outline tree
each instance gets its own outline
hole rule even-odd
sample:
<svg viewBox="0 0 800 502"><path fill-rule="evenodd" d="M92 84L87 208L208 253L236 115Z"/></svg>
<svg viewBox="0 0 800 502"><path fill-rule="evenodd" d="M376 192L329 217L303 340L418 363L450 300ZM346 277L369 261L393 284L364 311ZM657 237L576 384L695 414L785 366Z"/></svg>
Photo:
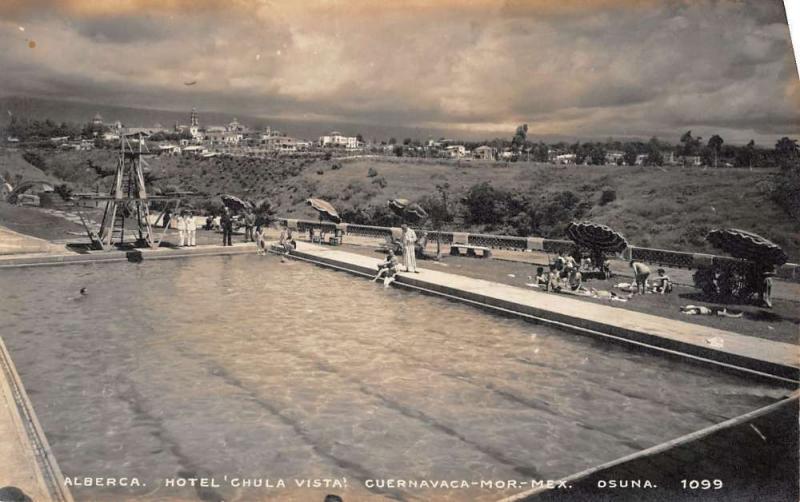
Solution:
<svg viewBox="0 0 800 502"><path fill-rule="evenodd" d="M517 152L523 147L525 143L527 138L528 126L527 124L523 124L517 127L514 137L512 139L511 146L514 151Z"/></svg>
<svg viewBox="0 0 800 502"><path fill-rule="evenodd" d="M663 165L663 156L661 152L661 145L659 141L656 137L652 137L648 143L647 148L647 156L645 160L645 164L649 166L659 166Z"/></svg>
<svg viewBox="0 0 800 502"><path fill-rule="evenodd" d="M397 141L395 137L391 137L388 144L390 145L394 145L398 142Z"/></svg>
<svg viewBox="0 0 800 502"><path fill-rule="evenodd" d="M592 147L589 154L589 158L592 165L604 165L606 158L606 152L604 148L598 144Z"/></svg>
<svg viewBox="0 0 800 502"><path fill-rule="evenodd" d="M722 138L719 135L715 134L708 141L707 145L712 151L714 155L713 163L715 168L718 167L718 161L719 153L721 149L724 142Z"/></svg>
<svg viewBox="0 0 800 502"><path fill-rule="evenodd" d="M637 149L631 144L629 143L625 145L624 151L623 160L626 165L631 166L635 165L638 154Z"/></svg>
<svg viewBox="0 0 800 502"><path fill-rule="evenodd" d="M786 170L792 169L796 170L800 169L800 147L797 140L786 137L783 137L776 143L775 150L776 159L781 169Z"/></svg>
<svg viewBox="0 0 800 502"><path fill-rule="evenodd" d="M436 232L437 252L437 259L441 259L441 231L444 224L453 220L449 210L448 203L450 185L446 182L436 186L438 197L431 195L426 196L420 201L420 205L426 210L433 228Z"/></svg>
<svg viewBox="0 0 800 502"><path fill-rule="evenodd" d="M680 155L687 156L695 156L699 154L701 143L702 137L693 137L690 130L681 136L680 141L683 146L679 149Z"/></svg>

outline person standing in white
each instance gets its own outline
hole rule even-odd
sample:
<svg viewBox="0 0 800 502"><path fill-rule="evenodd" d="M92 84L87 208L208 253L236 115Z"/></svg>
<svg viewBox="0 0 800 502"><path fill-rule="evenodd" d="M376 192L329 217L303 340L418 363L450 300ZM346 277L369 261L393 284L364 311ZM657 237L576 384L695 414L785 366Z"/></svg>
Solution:
<svg viewBox="0 0 800 502"><path fill-rule="evenodd" d="M196 235L197 225L194 218L193 214L190 210L186 217L187 246L196 246Z"/></svg>
<svg viewBox="0 0 800 502"><path fill-rule="evenodd" d="M403 254L405 267L407 272L419 273L416 269L415 244L416 244L417 237L413 229L409 228L406 224L401 225L402 231Z"/></svg>
<svg viewBox="0 0 800 502"><path fill-rule="evenodd" d="M185 215L183 213L177 216L177 228L179 236L179 247L184 247L186 242L186 224L187 224Z"/></svg>

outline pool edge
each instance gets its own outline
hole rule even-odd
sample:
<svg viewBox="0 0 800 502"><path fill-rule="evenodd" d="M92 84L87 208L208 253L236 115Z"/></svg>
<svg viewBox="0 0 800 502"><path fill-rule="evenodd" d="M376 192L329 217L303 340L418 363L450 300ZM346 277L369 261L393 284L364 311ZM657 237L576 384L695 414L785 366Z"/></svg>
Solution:
<svg viewBox="0 0 800 502"><path fill-rule="evenodd" d="M16 433L18 444L22 449L22 458L1 465L15 472L20 482L11 483L29 494L34 493L33 499L37 501L46 500L53 502L73 502L72 496L65 484L63 476L37 417L14 364L1 336L0 339L0 393L8 405L7 414L0 414L6 421L2 429L10 429ZM35 486L30 486L31 479L35 480ZM29 484L25 486L25 478Z"/></svg>

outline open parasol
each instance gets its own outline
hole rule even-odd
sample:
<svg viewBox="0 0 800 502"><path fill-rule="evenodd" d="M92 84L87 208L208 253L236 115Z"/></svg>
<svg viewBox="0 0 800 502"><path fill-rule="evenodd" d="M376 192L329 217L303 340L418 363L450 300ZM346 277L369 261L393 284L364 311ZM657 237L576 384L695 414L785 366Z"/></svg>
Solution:
<svg viewBox="0 0 800 502"><path fill-rule="evenodd" d="M776 244L754 233L732 228L730 229L715 229L707 234L706 239L715 247L735 257L777 266L782 265L788 260L787 254Z"/></svg>
<svg viewBox="0 0 800 502"><path fill-rule="evenodd" d="M306 202L318 212L320 216L320 220L326 219L335 223L341 222L341 218L336 210L329 202L316 198L309 198Z"/></svg>
<svg viewBox="0 0 800 502"><path fill-rule="evenodd" d="M40 192L54 192L54 186L50 183L46 181L36 180L30 180L28 181L23 181L11 190L11 191L7 196L7 201L12 204L16 203L19 195L29 191L36 190Z"/></svg>
<svg viewBox="0 0 800 502"><path fill-rule="evenodd" d="M407 221L412 223L421 221L427 218L428 216L427 212L417 203L413 203L406 207L402 217Z"/></svg>
<svg viewBox="0 0 800 502"><path fill-rule="evenodd" d="M423 220L428 217L427 213L418 203L412 203L407 199L400 198L388 200L388 205L391 210L405 221L412 223L415 223Z"/></svg>
<svg viewBox="0 0 800 502"><path fill-rule="evenodd" d="M577 244L586 247L599 250L618 253L628 247L626 239L619 233L607 226L590 222L571 222L566 229L567 236Z"/></svg>
<svg viewBox="0 0 800 502"><path fill-rule="evenodd" d="M398 216L402 217L404 211L406 207L410 205L410 200L402 198L398 198L396 199L392 199L388 201L388 205L391 210Z"/></svg>
<svg viewBox="0 0 800 502"><path fill-rule="evenodd" d="M232 195L225 194L221 195L221 199L224 205L230 209L235 212L240 212L246 210L252 210L253 206L251 203L240 198Z"/></svg>

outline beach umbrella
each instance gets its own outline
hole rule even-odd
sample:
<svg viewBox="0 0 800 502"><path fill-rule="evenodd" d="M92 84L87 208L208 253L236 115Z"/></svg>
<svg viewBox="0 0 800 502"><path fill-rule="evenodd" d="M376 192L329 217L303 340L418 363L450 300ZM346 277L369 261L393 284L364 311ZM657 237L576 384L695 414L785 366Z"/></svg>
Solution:
<svg viewBox="0 0 800 502"><path fill-rule="evenodd" d="M319 213L321 222L324 219L337 223L341 222L341 218L336 210L329 202L316 198L309 198L306 202Z"/></svg>
<svg viewBox="0 0 800 502"><path fill-rule="evenodd" d="M607 226L590 222L571 222L566 229L567 236L577 244L581 246L599 250L618 253L628 247L628 243L622 235Z"/></svg>
<svg viewBox="0 0 800 502"><path fill-rule="evenodd" d="M225 194L220 196L223 204L230 209L235 212L240 212L246 210L252 210L253 208L251 203L240 198L232 195Z"/></svg>
<svg viewBox="0 0 800 502"><path fill-rule="evenodd" d="M732 228L730 229L715 229L707 234L706 239L715 247L735 257L777 266L782 265L788 260L787 254L776 244L754 233Z"/></svg>
<svg viewBox="0 0 800 502"><path fill-rule="evenodd" d="M8 194L7 199L8 202L14 204L17 200L19 195L29 191L42 192L54 192L54 186L50 183L46 181L36 180L30 180L28 181L24 181L19 184Z"/></svg>
<svg viewBox="0 0 800 502"><path fill-rule="evenodd" d="M405 207L403 214L403 218L407 221L413 223L419 222L425 220L428 216L427 212L417 203L413 203Z"/></svg>
<svg viewBox="0 0 800 502"><path fill-rule="evenodd" d="M427 212L417 203L411 203L408 199L400 198L388 200L388 206L394 213L405 221L412 223L415 223L426 219L428 216Z"/></svg>
<svg viewBox="0 0 800 502"><path fill-rule="evenodd" d="M410 201L408 199L400 198L395 198L397 199L392 199L388 201L388 206L397 216L402 217L404 211L406 207L410 205Z"/></svg>

